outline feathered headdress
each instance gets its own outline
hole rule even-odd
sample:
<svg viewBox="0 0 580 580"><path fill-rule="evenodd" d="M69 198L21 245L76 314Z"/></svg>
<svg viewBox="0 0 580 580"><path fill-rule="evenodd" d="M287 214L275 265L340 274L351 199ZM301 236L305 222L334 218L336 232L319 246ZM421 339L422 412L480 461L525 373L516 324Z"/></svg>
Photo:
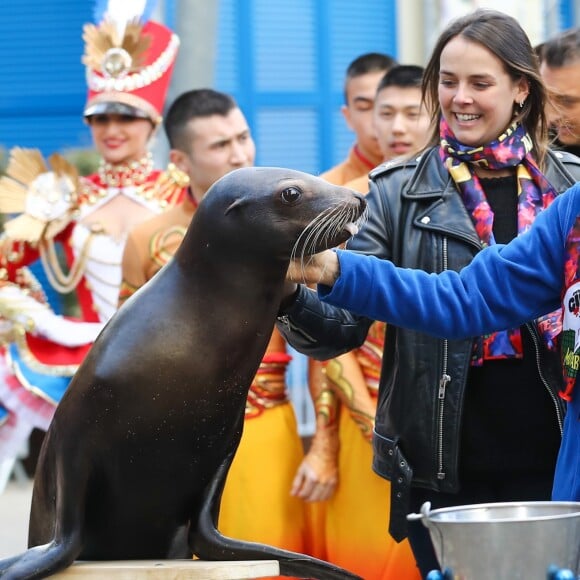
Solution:
<svg viewBox="0 0 580 580"><path fill-rule="evenodd" d="M75 167L58 154L53 154L49 159L50 169L37 149L23 149L17 147L11 150L6 175L0 179L0 213L22 213L17 217L4 223L4 230L7 237L13 240L35 243L44 238L50 239L62 230L71 220L78 207L77 201L78 181L78 173Z"/></svg>
<svg viewBox="0 0 580 580"><path fill-rule="evenodd" d="M95 13L98 25L86 24L83 30L85 51L82 61L86 66L89 93L84 116L117 111L114 105L119 103L142 112L155 123L160 122L169 83L179 44L179 38L163 25L149 20L155 2L142 0L101 0L97 5Z"/></svg>

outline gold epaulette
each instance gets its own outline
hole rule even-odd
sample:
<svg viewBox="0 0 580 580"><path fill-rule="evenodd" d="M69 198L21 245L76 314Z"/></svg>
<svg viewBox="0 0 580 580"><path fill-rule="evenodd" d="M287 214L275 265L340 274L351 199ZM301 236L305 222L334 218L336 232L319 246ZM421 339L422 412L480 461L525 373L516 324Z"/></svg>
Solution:
<svg viewBox="0 0 580 580"><path fill-rule="evenodd" d="M171 207L183 200L184 190L189 184L189 178L187 174L178 168L171 162L165 171L161 172L156 182L155 186L158 192L158 196L167 202L167 207Z"/></svg>
<svg viewBox="0 0 580 580"><path fill-rule="evenodd" d="M49 158L50 168L45 162L40 152L36 149L25 149L16 147L12 149L6 175L0 179L0 213L12 214L19 213L18 217L8 220L4 225L4 230L7 237L13 240L35 243L44 238L51 239L71 221L73 213L77 208L78 174L75 167L58 154L54 154Z"/></svg>

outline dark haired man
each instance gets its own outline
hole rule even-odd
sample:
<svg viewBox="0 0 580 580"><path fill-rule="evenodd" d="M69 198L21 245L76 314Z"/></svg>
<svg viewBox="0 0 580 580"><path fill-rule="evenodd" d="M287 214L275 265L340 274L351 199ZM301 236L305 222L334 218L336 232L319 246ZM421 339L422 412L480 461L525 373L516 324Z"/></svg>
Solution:
<svg viewBox="0 0 580 580"><path fill-rule="evenodd" d="M196 89L182 94L173 102L164 120L164 126L170 145L170 170L183 179L184 184L189 184L187 200L166 212L162 219L148 220L130 232L123 257L123 280L120 295L120 305L156 273L173 254L180 243L198 204L213 183L232 170L253 165L255 156L255 145L245 117L232 96L210 89Z"/></svg>
<svg viewBox="0 0 580 580"><path fill-rule="evenodd" d="M575 28L563 32L537 47L537 52L541 62L540 70L543 80L551 94L551 104L546 112L560 148L580 156L580 28Z"/></svg>
<svg viewBox="0 0 580 580"><path fill-rule="evenodd" d="M345 101L341 108L342 113L349 128L355 133L356 139L345 160L322 174L322 178L332 183L342 185L349 181L367 173L382 161L382 155L374 132L372 119L374 100L378 83L385 73L397 63L393 58L385 54L372 52L361 55L352 61L347 68L344 89L344 97Z"/></svg>

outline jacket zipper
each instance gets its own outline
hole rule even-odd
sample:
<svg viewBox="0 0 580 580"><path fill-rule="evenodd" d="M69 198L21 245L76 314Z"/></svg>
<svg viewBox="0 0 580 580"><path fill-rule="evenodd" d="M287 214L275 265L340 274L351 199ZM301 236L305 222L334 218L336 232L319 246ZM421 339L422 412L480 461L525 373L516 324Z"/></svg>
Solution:
<svg viewBox="0 0 580 580"><path fill-rule="evenodd" d="M277 320L287 328L289 332L294 332L300 335L305 338L310 342L314 344L317 342L313 337L303 330L292 323L288 315L285 314L277 316Z"/></svg>
<svg viewBox="0 0 580 580"><path fill-rule="evenodd" d="M445 404L446 387L451 380L448 370L448 339L443 339L443 358L442 373L439 380L438 399L437 405L438 411L438 430L437 453L438 466L437 479L442 480L447 476L444 470L443 459L444 412ZM443 238L443 271L448 270L448 241L446 235Z"/></svg>
<svg viewBox="0 0 580 580"><path fill-rule="evenodd" d="M548 393L554 405L561 436L563 432L563 419L561 410L556 396L550 388L542 370L539 339L534 327L529 323L524 324L528 329L533 340L536 357L536 364L541 381Z"/></svg>

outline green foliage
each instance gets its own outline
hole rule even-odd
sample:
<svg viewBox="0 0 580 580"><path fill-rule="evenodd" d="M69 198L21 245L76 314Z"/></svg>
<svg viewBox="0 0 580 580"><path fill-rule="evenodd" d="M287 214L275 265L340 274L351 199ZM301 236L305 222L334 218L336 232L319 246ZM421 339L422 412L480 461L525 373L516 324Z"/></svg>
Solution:
<svg viewBox="0 0 580 580"><path fill-rule="evenodd" d="M0 147L0 176L4 175L8 164L8 156L9 158L8 152L5 147L1 146Z"/></svg>
<svg viewBox="0 0 580 580"><path fill-rule="evenodd" d="M96 172L99 164L100 158L99 154L92 149L71 149L63 151L63 156L76 167L80 175L85 176Z"/></svg>

